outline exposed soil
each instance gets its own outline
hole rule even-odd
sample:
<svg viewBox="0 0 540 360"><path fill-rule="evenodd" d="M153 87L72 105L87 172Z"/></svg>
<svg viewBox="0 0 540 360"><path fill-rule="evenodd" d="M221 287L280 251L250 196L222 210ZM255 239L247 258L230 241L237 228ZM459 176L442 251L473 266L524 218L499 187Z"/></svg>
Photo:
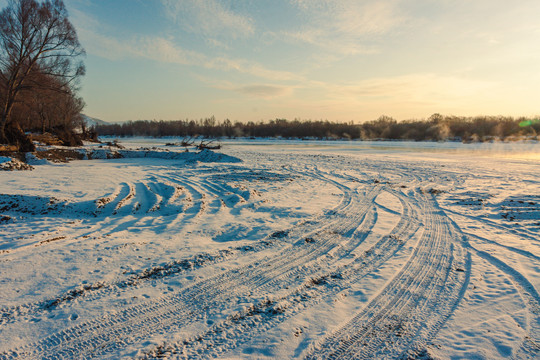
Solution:
<svg viewBox="0 0 540 360"><path fill-rule="evenodd" d="M68 162L74 160L80 160L84 159L84 154L77 150L71 149L67 149L55 148L47 150L35 152L34 154L37 158L41 159L45 159L49 161L59 163L63 163Z"/></svg>

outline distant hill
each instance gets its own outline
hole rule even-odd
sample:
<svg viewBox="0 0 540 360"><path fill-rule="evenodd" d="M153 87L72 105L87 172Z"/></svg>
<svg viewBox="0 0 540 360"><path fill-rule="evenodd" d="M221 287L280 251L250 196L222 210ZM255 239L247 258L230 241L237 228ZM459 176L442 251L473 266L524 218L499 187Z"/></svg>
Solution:
<svg viewBox="0 0 540 360"><path fill-rule="evenodd" d="M109 125L109 123L100 119L90 117L84 114L81 114L85 122L87 127L91 127L97 125Z"/></svg>

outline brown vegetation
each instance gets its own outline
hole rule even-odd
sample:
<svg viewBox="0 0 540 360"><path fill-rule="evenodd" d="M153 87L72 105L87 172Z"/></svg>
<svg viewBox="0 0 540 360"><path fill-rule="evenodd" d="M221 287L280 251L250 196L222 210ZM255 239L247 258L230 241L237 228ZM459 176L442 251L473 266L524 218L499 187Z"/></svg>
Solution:
<svg viewBox="0 0 540 360"><path fill-rule="evenodd" d="M78 40L76 32L69 20L63 1L11 0L0 13L0 143L14 145L21 151L33 151L34 147L23 131L51 132L58 135L64 145L80 145L82 141L73 135L73 129L81 124L80 113L84 106L83 100L76 95L78 80L85 72L83 64L80 59L85 53Z"/></svg>

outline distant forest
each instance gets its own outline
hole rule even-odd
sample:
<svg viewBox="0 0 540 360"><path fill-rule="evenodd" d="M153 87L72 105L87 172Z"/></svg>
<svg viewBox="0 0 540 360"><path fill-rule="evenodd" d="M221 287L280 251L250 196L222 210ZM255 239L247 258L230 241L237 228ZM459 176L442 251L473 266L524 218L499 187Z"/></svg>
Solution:
<svg viewBox="0 0 540 360"><path fill-rule="evenodd" d="M247 137L301 139L348 139L371 140L377 139L388 140L437 141L460 141L469 142L516 139L540 139L540 120L533 118L517 118L498 116L459 117L434 114L427 119L399 121L387 116L382 116L375 120L365 122L361 124L332 122L320 120L296 120L277 119L264 122L231 122L230 120L218 121L213 117L197 120L153 121L145 120L131 121L120 124L97 125L95 129L99 135L124 137L129 136L140 136L163 137L167 136L184 137L226 138Z"/></svg>

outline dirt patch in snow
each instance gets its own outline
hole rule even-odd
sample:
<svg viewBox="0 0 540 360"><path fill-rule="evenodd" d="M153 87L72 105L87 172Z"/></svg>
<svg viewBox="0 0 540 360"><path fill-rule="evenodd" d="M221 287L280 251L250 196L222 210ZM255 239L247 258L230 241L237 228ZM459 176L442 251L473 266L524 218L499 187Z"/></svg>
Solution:
<svg viewBox="0 0 540 360"><path fill-rule="evenodd" d="M54 148L49 150L35 152L34 155L39 159L45 159L52 162L59 163L65 163L74 160L81 160L85 158L85 153L78 149L68 149Z"/></svg>

